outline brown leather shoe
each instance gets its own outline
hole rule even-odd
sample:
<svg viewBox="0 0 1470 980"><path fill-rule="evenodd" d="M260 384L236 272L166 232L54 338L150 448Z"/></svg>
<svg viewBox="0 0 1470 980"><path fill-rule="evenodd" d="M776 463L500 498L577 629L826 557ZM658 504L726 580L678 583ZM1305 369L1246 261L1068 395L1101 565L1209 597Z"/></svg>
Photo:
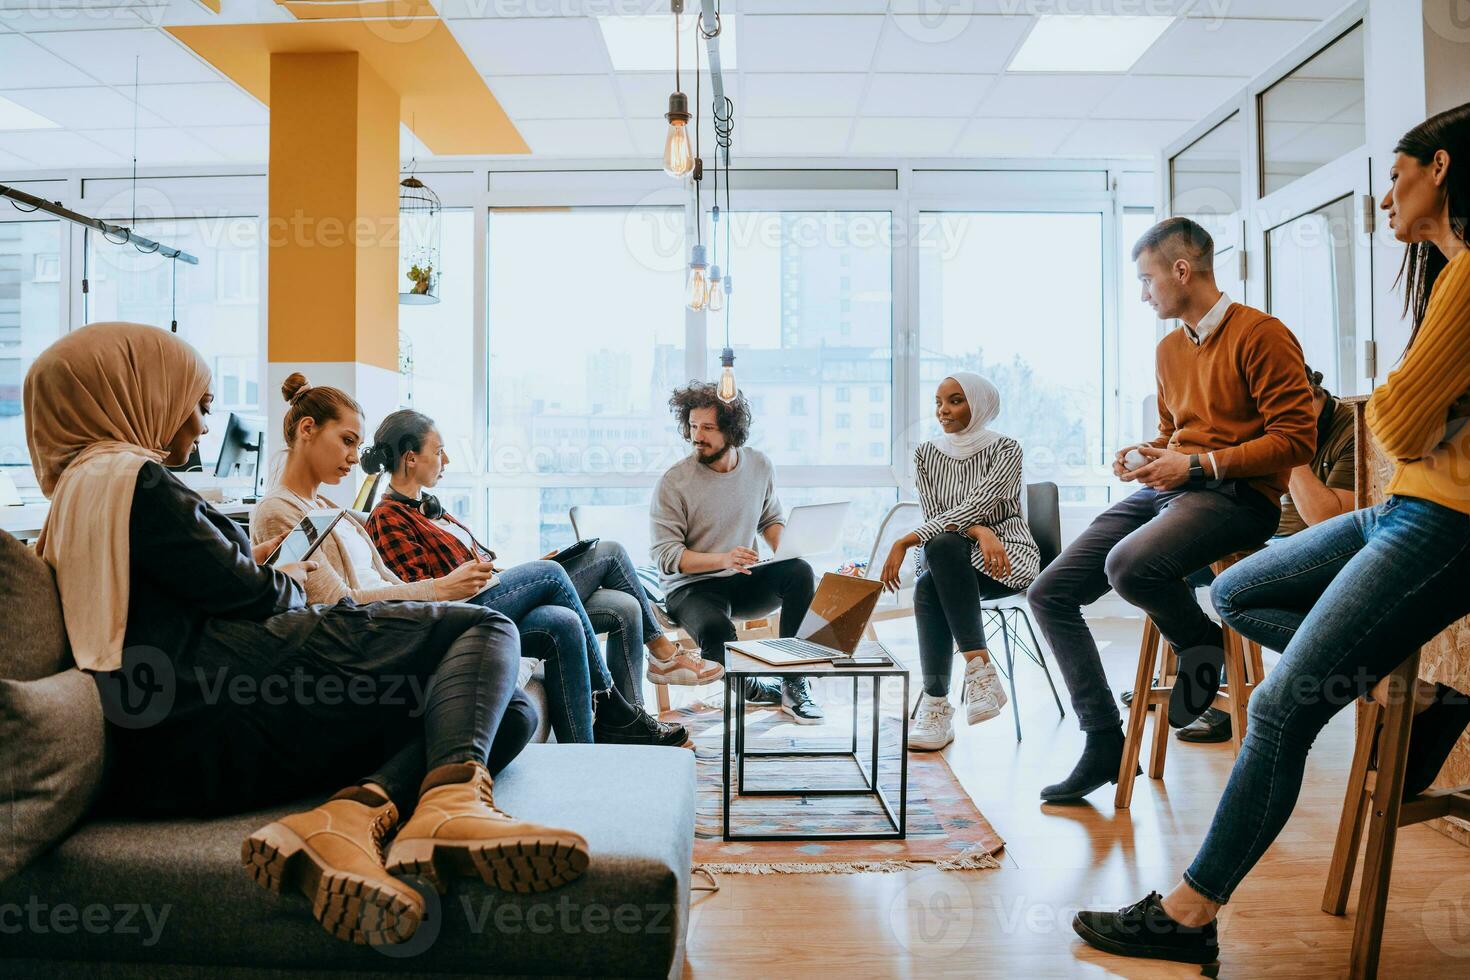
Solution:
<svg viewBox="0 0 1470 980"><path fill-rule="evenodd" d="M255 882L279 894L284 888L297 889L312 902L313 914L326 930L339 939L370 945L402 943L413 935L424 916L424 899L412 886L390 875L383 866L383 841L397 821L396 807L377 793L359 785L344 790L313 810L289 815L254 832L242 844L242 863Z"/></svg>
<svg viewBox="0 0 1470 980"><path fill-rule="evenodd" d="M506 891L524 892L543 891L564 885L581 875L589 863L588 843L576 832L519 821L494 807L491 776L483 766L470 762L437 767L426 776L415 812L398 833L388 854L387 869L391 874L424 876L441 894L447 889L447 876L477 874L485 883Z"/></svg>

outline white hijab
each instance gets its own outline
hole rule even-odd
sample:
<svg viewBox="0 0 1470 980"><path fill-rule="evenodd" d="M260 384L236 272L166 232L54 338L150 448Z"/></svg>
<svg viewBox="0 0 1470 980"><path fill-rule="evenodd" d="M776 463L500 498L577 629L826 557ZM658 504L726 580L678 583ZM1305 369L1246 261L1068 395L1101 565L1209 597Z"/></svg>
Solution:
<svg viewBox="0 0 1470 980"><path fill-rule="evenodd" d="M964 393L970 409L970 421L964 429L956 433L944 433L932 441L939 450L954 459L963 460L968 459L1000 438L1000 434L986 427L998 416L1000 409L1000 394L994 384L976 373L960 371L947 376L958 382Z"/></svg>

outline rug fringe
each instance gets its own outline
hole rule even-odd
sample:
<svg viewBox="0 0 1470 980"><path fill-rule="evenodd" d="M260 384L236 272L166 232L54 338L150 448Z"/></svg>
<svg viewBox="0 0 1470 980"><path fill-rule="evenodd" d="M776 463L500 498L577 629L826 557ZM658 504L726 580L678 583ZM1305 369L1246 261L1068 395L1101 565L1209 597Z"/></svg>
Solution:
<svg viewBox="0 0 1470 980"><path fill-rule="evenodd" d="M996 869L1002 867L998 859L983 846L977 845L951 858L939 861L887 860L830 862L712 863L698 865L715 873L760 875L781 874L831 874L892 873L904 871L931 869L944 871Z"/></svg>

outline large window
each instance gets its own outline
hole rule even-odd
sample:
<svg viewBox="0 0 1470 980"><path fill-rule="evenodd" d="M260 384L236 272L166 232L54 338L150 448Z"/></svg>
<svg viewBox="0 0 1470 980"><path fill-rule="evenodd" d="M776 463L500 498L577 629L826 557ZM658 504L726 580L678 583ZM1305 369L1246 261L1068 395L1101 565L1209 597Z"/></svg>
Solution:
<svg viewBox="0 0 1470 980"><path fill-rule="evenodd" d="M739 386L753 402L752 443L779 464L881 466L890 463L892 404L892 263L891 218L888 212L747 211L722 216L717 247L734 286L727 312L708 315L709 377L718 377L727 319Z"/></svg>
<svg viewBox="0 0 1470 980"><path fill-rule="evenodd" d="M490 524L500 552L521 560L563 544L569 503L617 503L628 494L595 492L601 482L614 486L631 478L650 483L684 452L666 406L671 389L688 379L682 294L685 250L681 210L666 208L577 208L550 210L494 210L488 218L489 469L495 486L490 499ZM577 499L553 489L559 483L583 494Z"/></svg>
<svg viewBox="0 0 1470 980"><path fill-rule="evenodd" d="M30 466L22 416L22 392L24 376L35 356L57 338L61 320L60 244L61 234L59 221L0 221L0 466Z"/></svg>
<svg viewBox="0 0 1470 980"><path fill-rule="evenodd" d="M939 433L933 418L933 398L940 380L957 369L986 375L1000 389L1002 408L993 428L1020 442L1026 454L1026 480L1052 480L1061 486L1064 500L1106 500L1107 487L1097 474L1102 444L1104 349L1102 223L1101 213L924 212L919 226L919 385L914 399L921 439Z"/></svg>
<svg viewBox="0 0 1470 980"><path fill-rule="evenodd" d="M475 323L474 214L469 210L452 210L441 213L440 302L434 305L399 305L400 406L421 411L437 421L451 458L451 472L472 467L476 430L473 410L475 377L473 352Z"/></svg>
<svg viewBox="0 0 1470 980"><path fill-rule="evenodd" d="M228 412L263 415L261 364L260 226L257 218L245 216L182 220L138 222L138 231L199 257L199 265L172 261L155 254L143 254L130 245L117 245L88 232L86 322L123 320L167 328L177 318L179 335L201 352L212 370L215 396L214 411L222 420ZM201 442L201 457L207 464L217 456L226 426L218 423Z"/></svg>
<svg viewBox="0 0 1470 980"><path fill-rule="evenodd" d="M1136 271L1136 263L1131 257L1133 245L1154 222L1152 210L1130 209L1121 218L1118 269L1119 316L1118 371L1118 430L1109 449L1154 439L1158 432L1156 365L1155 351L1160 337L1160 322L1151 308L1141 301L1141 288Z"/></svg>
<svg viewBox="0 0 1470 980"><path fill-rule="evenodd" d="M1241 209L1242 173L1246 133L1240 114L1237 110L1173 157L1169 163L1170 214L1193 218L1219 239L1228 236L1228 220Z"/></svg>

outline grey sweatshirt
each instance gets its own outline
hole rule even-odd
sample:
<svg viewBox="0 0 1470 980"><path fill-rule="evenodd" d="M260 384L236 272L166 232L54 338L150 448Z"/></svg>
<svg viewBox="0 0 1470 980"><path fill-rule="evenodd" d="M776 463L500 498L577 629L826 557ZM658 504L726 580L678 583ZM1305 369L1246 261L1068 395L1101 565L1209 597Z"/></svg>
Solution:
<svg viewBox="0 0 1470 980"><path fill-rule="evenodd" d="M651 556L658 567L665 592L671 593L700 579L738 574L732 570L693 575L679 572L681 556L687 550L704 553L723 553L738 547L756 547L756 536L772 525L783 523L782 507L774 489L774 468L767 455L744 446L737 450L737 466L728 473L716 472L692 454L666 471L655 489L651 511Z"/></svg>

